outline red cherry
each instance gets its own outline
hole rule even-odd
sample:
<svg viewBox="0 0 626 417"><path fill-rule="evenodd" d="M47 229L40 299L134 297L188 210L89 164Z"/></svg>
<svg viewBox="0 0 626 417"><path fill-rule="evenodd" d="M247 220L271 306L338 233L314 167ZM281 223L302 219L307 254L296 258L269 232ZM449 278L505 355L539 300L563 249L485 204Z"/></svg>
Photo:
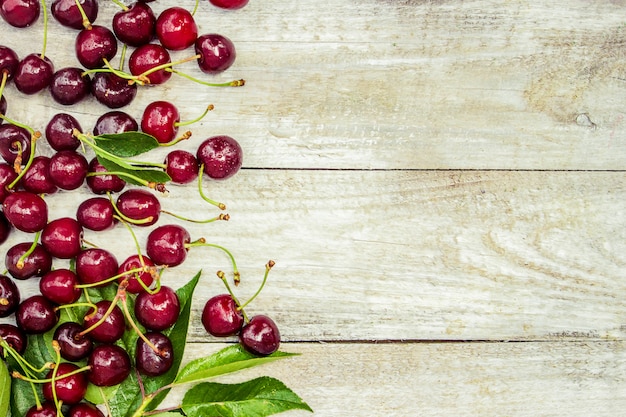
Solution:
<svg viewBox="0 0 626 417"><path fill-rule="evenodd" d="M198 35L198 29L192 14L187 10L181 7L172 7L162 11L157 19L156 26L156 34L161 44L166 48L170 50L182 50L187 48L194 43Z"/></svg>
<svg viewBox="0 0 626 417"><path fill-rule="evenodd" d="M171 62L170 54L165 48L157 44L146 44L140 46L134 50L129 59L129 67L130 71L133 75L138 76L154 68ZM171 78L172 73L163 69L149 73L146 77L150 85L162 84Z"/></svg>
<svg viewBox="0 0 626 417"><path fill-rule="evenodd" d="M217 7L225 9L229 9L231 10L243 8L244 6L248 4L249 0L209 0L211 4L212 4Z"/></svg>
<svg viewBox="0 0 626 417"><path fill-rule="evenodd" d="M178 131L178 123L180 123L180 115L176 106L169 102L160 100L148 104L144 110L141 122L141 130L145 133L154 136L159 143L168 143L175 139Z"/></svg>
<svg viewBox="0 0 626 417"><path fill-rule="evenodd" d="M234 62L236 58L236 51L233 42L228 38L219 34L206 34L197 38L195 45L195 52L201 56L197 61L201 70L206 73L213 74L224 71L230 67Z"/></svg>
<svg viewBox="0 0 626 417"><path fill-rule="evenodd" d="M83 372L79 372L72 375L63 377L63 375L76 371L80 368L73 363L67 362L57 364L56 377L57 378L54 382L56 396L56 400L69 405L79 403L84 397L86 393L88 384L87 375ZM43 384L43 395L46 400L51 401L55 400L52 387L52 382L47 382ZM54 370L50 370L45 378L52 378Z"/></svg>

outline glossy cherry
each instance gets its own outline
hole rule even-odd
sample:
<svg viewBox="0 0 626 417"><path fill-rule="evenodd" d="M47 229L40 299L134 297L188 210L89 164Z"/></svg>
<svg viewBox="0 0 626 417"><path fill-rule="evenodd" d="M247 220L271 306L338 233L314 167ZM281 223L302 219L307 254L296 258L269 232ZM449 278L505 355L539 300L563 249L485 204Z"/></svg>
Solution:
<svg viewBox="0 0 626 417"><path fill-rule="evenodd" d="M17 174L12 166L4 162L0 162L0 203L3 203L6 198L13 191L6 188L17 178Z"/></svg>
<svg viewBox="0 0 626 417"><path fill-rule="evenodd" d="M57 268L48 272L42 276L39 282L39 288L42 295L52 302L59 305L70 304L76 302L80 297L82 293L81 289L76 287L79 283L77 276L72 270L65 268Z"/></svg>
<svg viewBox="0 0 626 417"><path fill-rule="evenodd" d="M22 162L19 165L24 165L29 157L31 146L31 134L24 127L6 123L1 125L0 126L0 155L8 164L13 164L19 156Z"/></svg>
<svg viewBox="0 0 626 417"><path fill-rule="evenodd" d="M144 3L140 2L136 2L115 14L112 21L112 27L115 34L120 41L130 46L140 46L149 43L156 35L156 17L151 7Z"/></svg>
<svg viewBox="0 0 626 417"><path fill-rule="evenodd" d="M116 202L117 209L126 217L132 220L139 221L138 226L149 226L155 224L158 220L160 215L161 207L160 201L152 192L138 188L132 188L120 194Z"/></svg>
<svg viewBox="0 0 626 417"><path fill-rule="evenodd" d="M115 212L112 204L108 198L100 197L93 197L82 202L78 207L76 213L76 217L78 221L84 228L95 231L101 231L113 227L116 221L114 217Z"/></svg>
<svg viewBox="0 0 626 417"><path fill-rule="evenodd" d="M83 237L83 229L79 222L75 219L70 217L61 217L51 221L43 228L41 235L41 243L44 248L51 256L62 259L68 259L73 258L79 254L82 249Z"/></svg>
<svg viewBox="0 0 626 417"><path fill-rule="evenodd" d="M57 407L55 403L51 401L45 401L40 406L34 405L26 412L25 417L58 417L57 411Z"/></svg>
<svg viewBox="0 0 626 417"><path fill-rule="evenodd" d="M77 5L75 0L55 0L51 5L51 12L53 16L61 25L78 30L82 30L84 26L83 18ZM95 22L97 18L99 9L97 0L79 0L80 5L84 11L89 22Z"/></svg>
<svg viewBox="0 0 626 417"><path fill-rule="evenodd" d="M39 334L44 333L54 328L58 321L58 314L55 310L55 306L42 295L34 295L21 302L15 314L16 322L17 326L23 330L27 334Z"/></svg>
<svg viewBox="0 0 626 417"><path fill-rule="evenodd" d="M105 60L111 61L117 52L117 39L112 31L105 26L97 25L92 25L80 31L75 40L75 47L76 57L83 67L90 69L100 68L105 65Z"/></svg>
<svg viewBox="0 0 626 417"><path fill-rule="evenodd" d="M105 249L99 248L87 248L77 255L75 262L75 271L82 284L96 284L100 282L116 275L118 268L118 262L114 254Z"/></svg>
<svg viewBox="0 0 626 417"><path fill-rule="evenodd" d="M36 21L40 15L41 9L39 0L0 0L0 15L6 22L15 27L21 28L28 27Z"/></svg>
<svg viewBox="0 0 626 417"><path fill-rule="evenodd" d="M127 279L128 283L126 290L127 292L136 294L145 291L144 287L150 287L154 279L152 274L148 271L132 272L122 276L118 280L120 283ZM122 274L128 271L146 267L154 267L154 264L148 256L142 255L141 257L137 254L130 256L121 263L118 269L118 274ZM139 280L145 285L143 287L139 281Z"/></svg>
<svg viewBox="0 0 626 417"><path fill-rule="evenodd" d="M54 66L51 60L46 56L42 58L41 54L33 53L24 57L20 62L14 76L14 83L17 89L23 93L31 95L48 88L51 82L54 72Z"/></svg>
<svg viewBox="0 0 626 417"><path fill-rule="evenodd" d="M0 79L6 73L7 79L11 79L14 75L17 70L20 61L16 52L11 48L0 44Z"/></svg>
<svg viewBox="0 0 626 417"><path fill-rule="evenodd" d="M196 53L201 55L197 62L201 70L206 73L213 74L225 71L233 64L236 58L236 52L234 44L229 38L219 34L212 33L199 36L194 45Z"/></svg>
<svg viewBox="0 0 626 417"><path fill-rule="evenodd" d="M276 324L272 319L265 315L258 315L251 318L249 322L244 325L239 335L240 342L245 349L254 354L260 356L267 356L277 351L279 347L281 339L280 333Z"/></svg>
<svg viewBox="0 0 626 417"><path fill-rule="evenodd" d="M144 335L158 351L158 353L141 338L137 339L135 352L136 364L137 370L143 374L150 376L158 376L163 374L170 370L174 361L174 352L171 340L163 334L158 332L149 332Z"/></svg>
<svg viewBox="0 0 626 417"><path fill-rule="evenodd" d="M134 312L138 322L148 329L156 331L162 331L172 326L178 318L180 313L180 302L174 290L167 286L162 285L156 293L140 292L135 301Z"/></svg>
<svg viewBox="0 0 626 417"><path fill-rule="evenodd" d="M56 401L61 401L65 404L71 405L79 403L84 397L86 393L88 385L88 380L85 372L79 372L68 376L64 376L80 369L76 364L69 362L62 362L57 365L56 374L56 379L54 380L54 395L53 392L53 382L45 382L42 387L43 395L46 400L50 401L54 401L56 396ZM52 369L47 372L46 378L49 379L53 377L55 371Z"/></svg>
<svg viewBox="0 0 626 417"><path fill-rule="evenodd" d="M100 163L95 156L89 163L88 170L88 175L86 179L87 185L92 192L96 194L116 193L124 189L126 182L117 175L106 174L90 175L93 173L105 173L109 171Z"/></svg>
<svg viewBox="0 0 626 417"><path fill-rule="evenodd" d="M163 10L158 16L156 24L156 33L161 45L170 50L183 50L193 45L198 35L198 28L192 14L186 9L174 6Z"/></svg>
<svg viewBox="0 0 626 417"><path fill-rule="evenodd" d="M237 141L232 137L225 135L219 135L208 138L201 143L197 150L196 156L199 162L204 165L204 173L213 179L219 180L230 178L241 168L243 159L243 150Z"/></svg>
<svg viewBox="0 0 626 417"><path fill-rule="evenodd" d="M84 329L81 325L75 322L64 322L55 329L53 339L58 342L61 356L66 360L75 362L87 358L93 349L94 343L87 335L82 335L81 333Z"/></svg>
<svg viewBox="0 0 626 417"><path fill-rule="evenodd" d="M9 248L6 253L5 258L5 266L12 277L22 280L42 275L50 271L52 266L52 258L48 252L44 249L42 245L37 244L32 252L23 258L22 258L31 248L33 242L21 242Z"/></svg>
<svg viewBox="0 0 626 417"><path fill-rule="evenodd" d="M131 371L131 361L127 352L121 346L110 344L103 344L95 347L89 356L88 361L88 366L90 366L89 381L97 386L112 386L120 384L127 378Z"/></svg>
<svg viewBox="0 0 626 417"><path fill-rule="evenodd" d="M91 93L91 79L89 75L84 73L83 68L73 67L66 67L55 72L52 77L49 87L52 98L58 103L64 105L72 105L81 101Z"/></svg>
<svg viewBox="0 0 626 417"><path fill-rule="evenodd" d="M154 68L171 63L170 53L163 46L156 44L144 44L135 49L130 56L128 64L131 74L138 76ZM161 69L148 74L141 80L151 85L162 84L171 78L172 72Z"/></svg>
<svg viewBox="0 0 626 417"><path fill-rule="evenodd" d="M112 302L108 300L102 300L96 303L97 311L89 310L84 318L83 329L90 329L88 334L90 338L97 342L104 343L113 343L122 337L126 328L124 314L119 306L115 305L110 313L106 311L112 306ZM99 321L104 318L104 321L94 327Z"/></svg>
<svg viewBox="0 0 626 417"><path fill-rule="evenodd" d="M22 354L25 352L28 342L27 336L21 329L16 326L12 324L6 323L0 323L0 338L7 342L10 347L20 354ZM0 346L0 357L3 357L4 353L4 349Z"/></svg>
<svg viewBox="0 0 626 417"><path fill-rule="evenodd" d="M50 158L46 156L42 155L34 157L30 166L21 179L20 183L24 190L36 194L53 194L59 189L50 178L49 173Z"/></svg>
<svg viewBox="0 0 626 417"><path fill-rule="evenodd" d="M230 294L221 294L212 297L206 302L202 312L201 321L206 331L210 334L217 337L222 337L235 335L239 333L244 323L244 318L243 314L238 308L238 306Z"/></svg>
<svg viewBox="0 0 626 417"><path fill-rule="evenodd" d="M174 224L170 224L157 227L151 231L147 238L146 249L147 254L156 265L166 265L172 267L183 263L186 258L190 241L190 236L187 230L181 226Z"/></svg>
<svg viewBox="0 0 626 417"><path fill-rule="evenodd" d="M192 182L197 178L199 170L199 165L195 156L191 153L185 150L177 149L167 154L164 163L166 166L166 173L170 176L172 183L185 184Z"/></svg>
<svg viewBox="0 0 626 417"><path fill-rule="evenodd" d="M71 407L67 416L70 417L106 417L97 407L90 403L82 402Z"/></svg>
<svg viewBox="0 0 626 417"><path fill-rule="evenodd" d="M13 279L5 275L0 275L0 317L7 317L15 312L21 300L20 291Z"/></svg>
<svg viewBox="0 0 626 417"><path fill-rule="evenodd" d="M66 190L73 190L78 188L84 183L88 169L88 163L83 154L75 151L63 150L56 153L51 157L49 171L52 181L60 188Z"/></svg>
<svg viewBox="0 0 626 417"><path fill-rule="evenodd" d="M210 3L217 7L224 9L228 9L233 10L242 8L248 4L249 0L209 0Z"/></svg>
<svg viewBox="0 0 626 417"><path fill-rule="evenodd" d="M82 132L82 128L79 121L72 115L67 113L56 113L50 120L46 126L45 133L45 137L49 145L56 151L69 150L76 150L80 146L80 142L73 134L75 130Z"/></svg>
<svg viewBox="0 0 626 417"><path fill-rule="evenodd" d="M127 80L109 72L101 72L94 75L92 79L92 94L97 101L109 108L114 109L123 107L131 103L134 99L137 93L137 83L129 84Z"/></svg>
<svg viewBox="0 0 626 417"><path fill-rule="evenodd" d="M158 100L148 104L144 110L141 122L141 130L145 133L154 136L159 143L168 143L175 139L178 131L178 125L180 122L180 115L176 106L168 101Z"/></svg>
<svg viewBox="0 0 626 417"><path fill-rule="evenodd" d="M93 130L94 135L123 133L130 131L138 131L139 127L137 122L130 114L117 110L112 110L101 115L97 120Z"/></svg>
<svg viewBox="0 0 626 417"><path fill-rule="evenodd" d="M7 196L3 203L3 210L6 217L13 226L19 230L30 233L37 232L43 230L48 221L48 208L46 202L39 195L25 191L15 191Z"/></svg>

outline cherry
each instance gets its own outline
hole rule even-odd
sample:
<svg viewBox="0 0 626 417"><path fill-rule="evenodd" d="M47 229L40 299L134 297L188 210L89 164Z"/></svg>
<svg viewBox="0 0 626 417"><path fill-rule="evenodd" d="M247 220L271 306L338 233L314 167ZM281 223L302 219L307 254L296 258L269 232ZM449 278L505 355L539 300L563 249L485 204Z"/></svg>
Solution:
<svg viewBox="0 0 626 417"><path fill-rule="evenodd" d="M156 331L162 331L172 326L178 318L180 313L180 303L178 297L173 289L167 286L162 285L157 292L153 293L144 292L139 293L135 301L134 312L138 322L148 329Z"/></svg>
<svg viewBox="0 0 626 417"><path fill-rule="evenodd" d="M58 321L58 316L53 304L41 295L34 295L21 302L15 314L17 326L23 330L27 334L39 334L44 333L54 328Z"/></svg>
<svg viewBox="0 0 626 417"><path fill-rule="evenodd" d="M118 261L112 253L102 248L88 248L79 253L76 257L75 262L75 270L80 282L84 284L96 284L117 274L118 266Z"/></svg>
<svg viewBox="0 0 626 417"><path fill-rule="evenodd" d="M91 310L84 317L83 327L86 329L83 333L88 334L90 338L97 342L104 343L113 343L121 338L125 331L125 321L124 314L119 306L113 305L111 301L107 300L102 300L96 303L97 310L95 312ZM98 324L101 319L105 320Z"/></svg>
<svg viewBox="0 0 626 417"><path fill-rule="evenodd" d="M58 103L64 105L72 105L81 101L91 93L91 79L89 75L84 73L83 69L76 67L67 67L57 71L53 74L49 87L52 98Z"/></svg>
<svg viewBox="0 0 626 417"><path fill-rule="evenodd" d="M7 114L8 103L4 95L3 95L1 96L0 97L0 114L5 115ZM0 119L0 124L4 123L4 119Z"/></svg>
<svg viewBox="0 0 626 417"><path fill-rule="evenodd" d="M117 40L113 32L105 26L95 25L91 25L80 31L75 40L75 50L78 60L82 66L88 69L94 69L99 68L105 65L105 60L109 61L117 54Z"/></svg>
<svg viewBox="0 0 626 417"><path fill-rule="evenodd" d="M156 44L144 44L134 50L129 59L129 67L131 74L138 76L156 67L171 63L170 53L163 46ZM161 69L150 73L141 80L151 85L162 84L171 78L172 73L165 69Z"/></svg>
<svg viewBox="0 0 626 417"><path fill-rule="evenodd" d="M76 216L79 223L85 228L90 230L99 231L105 230L111 228L115 223L115 218L113 217L115 213L112 203L108 198L98 197L94 197L81 202L77 209Z"/></svg>
<svg viewBox="0 0 626 417"><path fill-rule="evenodd" d="M52 264L52 257L40 244L36 244L34 250L24 257L25 254L31 250L32 242L23 242L15 245L8 249L5 256L5 265L9 273L16 279L24 280L36 276L41 276L51 270Z"/></svg>
<svg viewBox="0 0 626 417"><path fill-rule="evenodd" d="M199 162L204 165L204 171L210 178L218 180L230 178L239 170L242 165L242 149L238 142L230 136L224 135L220 135L211 137L202 142L197 150L196 156Z"/></svg>
<svg viewBox="0 0 626 417"><path fill-rule="evenodd" d="M238 309L238 305L230 294L221 294L210 298L206 303L202 312L201 321L206 331L213 336L220 337L231 336L239 333L244 323L244 317L242 312Z"/></svg>
<svg viewBox="0 0 626 417"><path fill-rule="evenodd" d="M0 155L7 163L12 164L16 162L17 158L21 158L24 162L27 160L30 153L31 143L31 135L29 131L23 127L12 124L2 124L0 127ZM20 165L24 165L21 162Z"/></svg>
<svg viewBox="0 0 626 417"><path fill-rule="evenodd" d="M79 188L85 180L88 169L88 163L86 159L82 154L75 151L67 150L58 151L58 152L51 157L49 171L52 181L60 188L66 190L73 190Z"/></svg>
<svg viewBox="0 0 626 417"><path fill-rule="evenodd" d="M73 116L67 113L56 113L50 120L46 126L45 132L45 136L48 143L55 151L70 150L76 150L80 145L80 141L74 136L73 132L76 130L82 133L82 128L78 120Z"/></svg>
<svg viewBox="0 0 626 417"><path fill-rule="evenodd" d="M15 191L7 196L3 203L3 210L6 217L13 226L19 230L30 233L37 232L43 230L48 221L48 210L46 202L39 195L25 191Z"/></svg>
<svg viewBox="0 0 626 417"><path fill-rule="evenodd" d="M150 6L141 2L136 2L118 12L113 16L112 25L113 31L120 41L130 46L140 46L148 43L156 36L156 17Z"/></svg>
<svg viewBox="0 0 626 417"><path fill-rule="evenodd" d="M138 338L136 344L135 356L136 360L136 367L139 372L149 376L158 376L164 374L172 367L174 359L174 354L172 342L168 337L161 333L157 332L149 332L144 335L153 346L148 345L142 338ZM155 347L159 353L155 352Z"/></svg>
<svg viewBox="0 0 626 417"><path fill-rule="evenodd" d="M178 225L172 224L157 227L150 232L147 239L146 250L147 254L156 265L166 265L172 267L181 264L186 258L190 241L190 236L186 229Z"/></svg>
<svg viewBox="0 0 626 417"><path fill-rule="evenodd" d="M166 173L170 176L172 183L182 184L186 184L195 180L198 176L199 166L197 159L192 153L181 149L171 151L166 157L164 163L166 166Z"/></svg>
<svg viewBox="0 0 626 417"><path fill-rule="evenodd" d="M89 403L83 402L71 407L68 414L68 417L105 417L105 415L95 406Z"/></svg>
<svg viewBox="0 0 626 417"><path fill-rule="evenodd" d="M97 101L111 109L115 109L123 107L131 103L135 97L137 92L137 83L129 84L127 80L109 72L101 72L94 75L92 81L92 94Z"/></svg>
<svg viewBox="0 0 626 417"><path fill-rule="evenodd" d="M19 60L18 56L14 50L6 46L0 45L0 74L6 74L7 79L11 79L14 75L17 70L19 64Z"/></svg>
<svg viewBox="0 0 626 417"><path fill-rule="evenodd" d="M40 406L34 405L26 412L25 417L57 417L57 407L55 403L50 401L45 401Z"/></svg>
<svg viewBox="0 0 626 417"><path fill-rule="evenodd" d="M141 122L141 130L145 133L154 136L159 143L168 143L175 139L180 121L180 117L177 107L170 102L159 100L148 104L144 110Z"/></svg>
<svg viewBox="0 0 626 417"><path fill-rule="evenodd" d="M0 338L4 339L7 344L18 353L22 354L25 352L28 342L27 336L21 329L14 325L7 323L0 323ZM0 357L4 357L4 351L2 347L0 347Z"/></svg>
<svg viewBox="0 0 626 417"><path fill-rule="evenodd" d="M88 365L90 369L88 376L90 382L97 386L112 386L117 385L124 381L130 373L131 369L131 362L128 353L121 346L110 344L103 344L95 347L90 355L88 359Z"/></svg>
<svg viewBox="0 0 626 417"><path fill-rule="evenodd" d="M210 3L220 8L227 9L231 9L231 10L243 8L250 1L248 0L209 0Z"/></svg>
<svg viewBox="0 0 626 417"><path fill-rule="evenodd" d="M7 188L17 177L17 173L15 171L11 166L6 163L0 163L0 203L4 202L6 198L12 191Z"/></svg>
<svg viewBox="0 0 626 417"><path fill-rule="evenodd" d="M61 25L78 30L84 29L83 17L76 3L76 0L55 0L51 6L51 12L53 16ZM98 0L78 0L89 22L93 22L97 19L98 13Z"/></svg>
<svg viewBox="0 0 626 417"><path fill-rule="evenodd" d="M87 185L92 192L96 194L102 194L118 192L125 188L126 182L116 175L105 174L91 175L91 173L103 173L108 171L104 166L99 163L98 159L95 156L90 162L88 168L88 175L86 179Z"/></svg>
<svg viewBox="0 0 626 417"><path fill-rule="evenodd" d="M258 315L251 318L249 322L243 326L239 336L240 342L245 349L254 354L260 356L267 356L277 351L280 344L280 333L276 324L272 319L265 315Z"/></svg>
<svg viewBox="0 0 626 417"><path fill-rule="evenodd" d="M18 90L25 94L32 95L46 88L50 85L54 72L54 66L52 62L47 56L43 57L39 54L33 53L24 57L20 62L14 76L14 84Z"/></svg>
<svg viewBox="0 0 626 417"><path fill-rule="evenodd" d="M76 287L79 283L77 276L72 270L64 268L58 268L45 273L41 278L39 282L39 287L41 294L53 303L61 305L74 303L79 299L82 293L81 289Z"/></svg>
<svg viewBox="0 0 626 417"><path fill-rule="evenodd" d="M0 275L0 317L7 317L16 311L21 299L19 289L14 281L9 277L5 275Z"/></svg>
<svg viewBox="0 0 626 417"><path fill-rule="evenodd" d="M11 232L11 225L6 218L6 217L2 211L0 211L0 245L5 242L8 238Z"/></svg>
<svg viewBox="0 0 626 417"><path fill-rule="evenodd" d="M155 224L158 220L160 215L161 207L159 199L153 194L147 190L136 188L125 191L119 195L116 204L117 209L127 218L135 221L139 221L136 225L145 226L149 226Z"/></svg>
<svg viewBox="0 0 626 417"><path fill-rule="evenodd" d="M222 35L213 33L203 35L197 38L195 42L195 52L201 56L197 61L201 70L206 73L213 74L224 71L230 67L234 62L236 58L236 51L233 42L228 38Z"/></svg>
<svg viewBox="0 0 626 417"><path fill-rule="evenodd" d="M30 166L21 179L20 183L26 191L36 194L53 194L59 189L52 181L49 175L50 158L42 155L43 156L36 156L32 161Z"/></svg>
<svg viewBox="0 0 626 417"><path fill-rule="evenodd" d="M98 118L94 127L93 132L94 135L111 134L121 133L131 131L138 131L139 127L137 122L133 117L126 113L118 110L114 110L103 114Z"/></svg>
<svg viewBox="0 0 626 417"><path fill-rule="evenodd" d="M88 384L87 375L83 372L75 373L69 376L63 376L81 369L76 364L68 362L62 362L56 365L56 376L54 382L54 390L56 398L53 393L53 382L45 382L42 388L44 398L49 401L60 401L69 405L79 403L84 397L86 393ZM47 373L46 378L49 379L53 377L55 371L52 369Z"/></svg>
<svg viewBox="0 0 626 417"><path fill-rule="evenodd" d="M21 28L28 27L37 20L40 14L40 4L39 0L0 0L0 15L6 22L15 27Z"/></svg>
<svg viewBox="0 0 626 417"><path fill-rule="evenodd" d="M41 235L41 243L44 248L51 256L62 259L67 259L74 258L82 249L83 229L79 222L73 218L67 217L63 217L50 221L44 228Z"/></svg>
<svg viewBox="0 0 626 417"><path fill-rule="evenodd" d="M187 10L181 7L172 7L164 10L159 14L156 24L156 34L161 44L166 48L170 50L182 50L187 48L194 43L198 35L198 29L192 14Z"/></svg>
<svg viewBox="0 0 626 417"><path fill-rule="evenodd" d="M59 345L61 357L69 361L79 361L88 357L93 349L93 341L85 335L80 334L84 330L82 326L75 322L65 322L58 326L54 333L53 339L56 340Z"/></svg>
<svg viewBox="0 0 626 417"><path fill-rule="evenodd" d="M127 292L136 294L145 291L145 287L140 284L139 279L147 288L153 283L153 275L148 271L141 271L127 274L122 276L118 280L120 283L126 279L129 281L126 290ZM154 267L154 264L150 258L144 255L140 257L137 253L136 255L132 255L122 262L119 267L117 273L120 275L128 271L145 267Z"/></svg>

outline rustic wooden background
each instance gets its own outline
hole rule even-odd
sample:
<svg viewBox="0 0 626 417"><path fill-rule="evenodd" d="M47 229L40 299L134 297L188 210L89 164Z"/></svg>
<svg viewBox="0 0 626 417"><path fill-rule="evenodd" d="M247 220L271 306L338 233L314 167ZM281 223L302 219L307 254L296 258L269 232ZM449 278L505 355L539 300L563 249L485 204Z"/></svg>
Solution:
<svg viewBox="0 0 626 417"><path fill-rule="evenodd" d="M216 109L192 128L193 138L181 146L193 150L202 138L223 132L237 138L245 149L244 168L233 179L207 184L207 194L227 204L231 221L190 227L192 234L232 249L244 279L236 291L244 299L256 291L268 258L277 263L261 296L249 307L249 313L268 313L281 325L284 351L301 352L302 356L247 372L227 380L262 374L278 376L306 400L318 416L577 416L624 415L626 396L626 0L487 1L415 0L253 1L237 12L221 11L202 1L196 15L201 33L219 32L233 39L239 55L233 68L214 80L245 78L248 85L239 89L209 89L175 77L166 86L143 89L126 111L139 119L146 104L159 98L176 102L184 119L193 119L210 102ZM166 273L173 287L180 285L202 268L204 276L196 296L188 360L220 349L225 343L205 335L197 317L205 299L224 290L213 272L230 267L227 258L217 251L195 248L186 263ZM9 115L42 131L51 115L62 111L74 114L88 131L106 109L92 100L67 109L53 102L46 93L26 97L8 85ZM50 20L48 52L57 68L78 64L72 50L74 33ZM197 198L194 187L170 187L164 207L196 218L216 212ZM1 44L13 47L21 56L41 49L41 24L19 31L0 21ZM134 248L123 228L102 234L86 233L86 239L111 249L123 260ZM62 193L50 198L53 216L72 214L87 192ZM117 6L103 0L97 23L108 24ZM178 69L201 77L194 63L186 63ZM166 0L151 3L157 12L170 5ZM183 0L176 3L191 9L195 2ZM286 412L285 416L306 416L307 412Z"/></svg>

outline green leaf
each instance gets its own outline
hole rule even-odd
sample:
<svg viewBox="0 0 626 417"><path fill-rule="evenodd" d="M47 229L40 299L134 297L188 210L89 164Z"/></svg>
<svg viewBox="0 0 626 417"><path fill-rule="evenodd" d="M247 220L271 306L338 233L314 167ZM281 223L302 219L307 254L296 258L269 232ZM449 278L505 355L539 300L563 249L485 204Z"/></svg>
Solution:
<svg viewBox="0 0 626 417"><path fill-rule="evenodd" d="M180 372L175 380L175 384L180 384L204 380L217 376L237 371L275 361L284 358L298 355L296 354L278 351L271 355L263 357L256 356L248 352L239 344L234 344L210 356L197 359L188 363Z"/></svg>
<svg viewBox="0 0 626 417"><path fill-rule="evenodd" d="M102 404L106 401L113 397L119 387L118 385L110 387L99 387L89 383L84 399L94 404Z"/></svg>
<svg viewBox="0 0 626 417"><path fill-rule="evenodd" d="M30 408L36 404L35 397L31 384L20 379L12 378L11 387L12 394L11 397L11 417L24 417ZM38 396L42 399L42 393L39 384L37 384Z"/></svg>
<svg viewBox="0 0 626 417"><path fill-rule="evenodd" d="M146 185L140 181L151 182L159 184L163 184L171 181L171 177L167 173L162 170L156 169L148 169L132 165L117 159L113 160L105 155L98 154L97 156L99 163L105 167L107 171L128 174L119 176L130 184L139 185Z"/></svg>
<svg viewBox="0 0 626 417"><path fill-rule="evenodd" d="M310 407L296 394L277 379L265 376L238 384L201 383L189 390L184 396L182 408L186 415L190 417L210 416L231 417L264 417L290 410L297 409L312 411Z"/></svg>
<svg viewBox="0 0 626 417"><path fill-rule="evenodd" d="M11 378L6 365L4 361L0 360L0 415L4 416L8 415L8 411L10 406L11 390Z"/></svg>
<svg viewBox="0 0 626 417"><path fill-rule="evenodd" d="M158 141L152 136L142 132L133 131L115 134L105 134L97 136L93 138L97 146L107 152L119 157L133 157L160 147Z"/></svg>

